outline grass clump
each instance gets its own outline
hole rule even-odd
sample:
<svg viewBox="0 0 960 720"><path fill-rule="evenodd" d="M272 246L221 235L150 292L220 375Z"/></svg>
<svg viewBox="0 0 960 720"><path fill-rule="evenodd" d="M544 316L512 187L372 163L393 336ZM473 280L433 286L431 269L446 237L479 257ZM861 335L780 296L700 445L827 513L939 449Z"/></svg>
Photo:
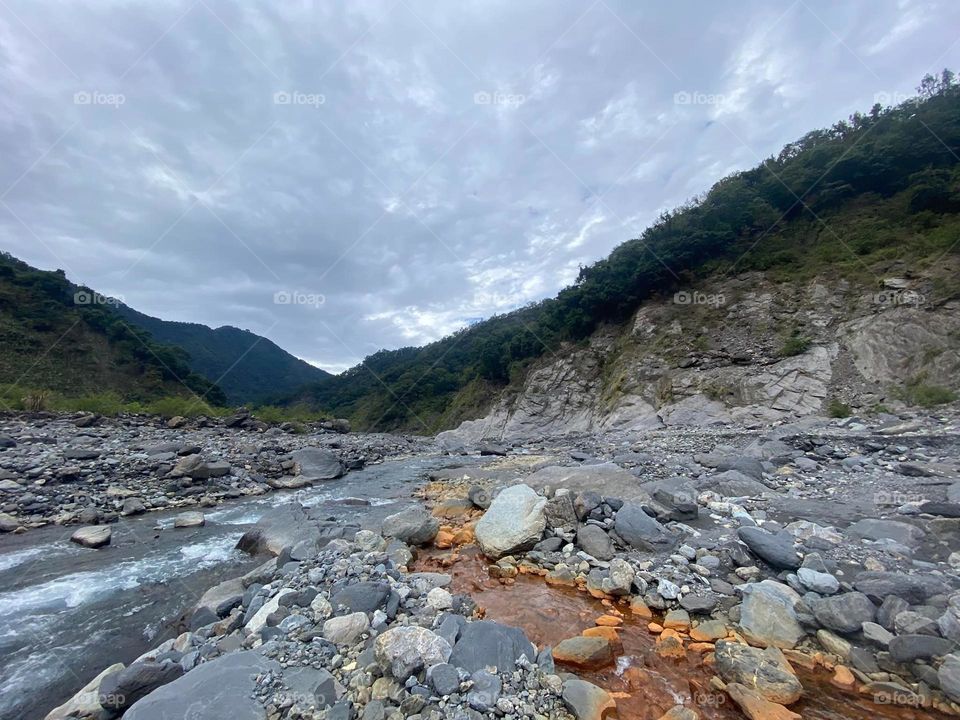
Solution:
<svg viewBox="0 0 960 720"><path fill-rule="evenodd" d="M794 333L787 337L784 341L780 351L781 356L786 357L790 357L799 355L807 351L811 345L812 341L810 337L802 335L798 333Z"/></svg>
<svg viewBox="0 0 960 720"><path fill-rule="evenodd" d="M957 399L957 394L951 390L941 386L933 385L922 382L914 382L908 384L904 390L903 396L905 401L912 405L929 408L950 403Z"/></svg>
<svg viewBox="0 0 960 720"><path fill-rule="evenodd" d="M829 404L828 411L829 416L833 418L846 418L851 416L852 412L850 405L844 403L838 399L834 398Z"/></svg>

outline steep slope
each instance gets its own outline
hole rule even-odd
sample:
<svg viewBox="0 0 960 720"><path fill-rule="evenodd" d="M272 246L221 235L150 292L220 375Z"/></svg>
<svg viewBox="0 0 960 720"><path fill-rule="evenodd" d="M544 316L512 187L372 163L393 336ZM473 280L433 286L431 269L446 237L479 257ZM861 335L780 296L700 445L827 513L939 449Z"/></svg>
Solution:
<svg viewBox="0 0 960 720"><path fill-rule="evenodd" d="M825 283L826 296L853 304L858 292L868 298L881 290L882 278L913 275L935 285L934 309L896 306L911 319L933 313L948 327L960 289L952 276L938 271L953 267L960 250L960 90L946 70L940 78L924 78L920 96L891 109L877 105L827 129L812 131L757 167L720 180L708 193L661 217L638 238L623 243L607 258L582 270L576 284L561 291L557 297L478 324L428 346L377 353L343 375L295 394L288 402L309 401L330 412L350 417L359 428L435 431L484 414L492 407L503 428L502 416L535 417L538 403L561 405L563 423L573 428L608 421L589 404L578 409L573 396L593 397L615 405L620 394L645 404L621 413L634 417L654 415L669 402L669 393L685 396L686 390L625 393L623 388L594 388L599 373L611 373L610 355L624 349L610 338L622 338L646 303L659 303L679 289L718 294L708 288L752 272L774 298L789 297ZM894 357L852 359L857 339L844 344L815 343L816 333L791 319L789 304L778 317L766 317L786 359L763 350L749 373L784 371L786 377L805 377L810 371L790 366L817 357L822 369L813 374L824 387L794 405L793 409L826 411L836 366L874 365L851 382L881 383L880 395L948 399L953 380L937 392L915 373L935 371ZM832 333L849 329L841 323L859 323L875 347L873 305L823 320ZM784 403L773 398L778 381L774 376L758 396L739 383L740 400L717 390L718 405ZM644 362L654 367L683 350L684 337L664 336ZM714 316L697 335L707 345L714 330L722 335L722 320ZM533 403L527 411L508 404L518 397ZM938 331L932 354L950 337ZM835 294L841 282L849 283L850 293ZM908 350L923 337L899 341ZM942 328L922 324L921 336ZM554 380L541 384L541 374L554 372ZM539 384L548 389L541 401L536 399ZM552 358L565 358L562 365L550 369ZM746 313L769 313L762 304ZM569 403L556 398L557 393L572 395ZM734 355L733 366L747 361ZM651 370L656 383L664 376ZM703 308L694 297L693 309Z"/></svg>
<svg viewBox="0 0 960 720"><path fill-rule="evenodd" d="M112 393L126 400L144 401L173 396L202 397L211 404L223 404L226 400L218 386L189 370L184 352L180 349L160 344L146 332L129 324L116 312L115 301L68 281L63 273L37 270L5 253L0 253L0 390L3 398L14 399L32 391L53 391L72 397L94 394Z"/></svg>
<svg viewBox="0 0 960 720"><path fill-rule="evenodd" d="M121 304L116 310L131 323L144 329L160 342L183 348L189 355L188 364L191 370L218 384L223 390L229 402L236 404L260 403L292 392L305 385L324 381L332 375L301 360L288 353L271 341L248 331L229 326L213 329L201 324L166 321L146 315Z"/></svg>

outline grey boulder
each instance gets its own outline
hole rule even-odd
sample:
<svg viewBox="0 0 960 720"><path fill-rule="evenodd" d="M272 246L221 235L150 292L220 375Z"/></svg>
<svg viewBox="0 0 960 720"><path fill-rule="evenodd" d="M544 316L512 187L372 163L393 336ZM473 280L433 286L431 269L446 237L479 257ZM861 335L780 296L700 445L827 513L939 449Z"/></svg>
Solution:
<svg viewBox="0 0 960 720"><path fill-rule="evenodd" d="M412 545L425 545L435 538L439 529L439 521L421 507L415 505L404 509L397 513L389 516L384 519L382 524L381 533L385 538L393 538Z"/></svg>
<svg viewBox="0 0 960 720"><path fill-rule="evenodd" d="M449 658L450 664L464 669L471 673L483 669L495 667L501 672L512 672L518 659L525 655L530 662L535 662L537 657L536 649L521 629L502 625L493 621L485 620L469 623L464 626Z"/></svg>
<svg viewBox="0 0 960 720"><path fill-rule="evenodd" d="M314 482L330 480L341 477L345 472L343 464L335 454L328 450L321 448L303 448L292 453L292 458L296 465L298 475L309 482Z"/></svg>
<svg viewBox="0 0 960 720"><path fill-rule="evenodd" d="M743 527L738 530L738 536L750 549L752 553L774 567L780 569L798 569L801 565L801 561L795 549L792 536L787 533L774 534L756 527Z"/></svg>
<svg viewBox="0 0 960 720"><path fill-rule="evenodd" d="M674 543L674 538L657 520L646 513L641 505L627 501L616 514L614 529L617 535L628 545L636 549L649 551L668 546Z"/></svg>
<svg viewBox="0 0 960 720"><path fill-rule="evenodd" d="M547 501L527 485L519 484L502 490L496 497L475 527L475 535L478 545L487 557L494 559L532 548L540 539L546 526L546 520L544 511Z"/></svg>

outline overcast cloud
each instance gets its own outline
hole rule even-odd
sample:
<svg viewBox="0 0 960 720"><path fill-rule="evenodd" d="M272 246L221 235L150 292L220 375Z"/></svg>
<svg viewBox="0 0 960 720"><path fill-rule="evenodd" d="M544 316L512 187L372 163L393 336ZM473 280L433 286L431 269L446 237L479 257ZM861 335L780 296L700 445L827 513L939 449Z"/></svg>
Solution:
<svg viewBox="0 0 960 720"><path fill-rule="evenodd" d="M587 265L642 230L660 213L707 189L726 173L751 166L810 129L910 94L922 74L950 66L960 70L960 4L952 0L838 2L624 2L351 0L347 2L180 0L56 2L2 0L0 15L0 247L39 267L64 269L70 277L160 318L247 327L322 368L338 372L378 349L423 344L476 320L552 295Z"/></svg>

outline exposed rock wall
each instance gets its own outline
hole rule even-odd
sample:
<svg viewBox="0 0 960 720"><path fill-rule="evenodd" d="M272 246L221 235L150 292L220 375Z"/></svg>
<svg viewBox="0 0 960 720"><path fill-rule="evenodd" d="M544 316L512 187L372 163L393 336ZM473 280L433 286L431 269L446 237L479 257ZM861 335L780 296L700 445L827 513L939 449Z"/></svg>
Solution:
<svg viewBox="0 0 960 720"><path fill-rule="evenodd" d="M449 444L615 429L640 429L669 425L701 425L736 421L751 426L823 413L834 398L864 412L881 404L892 409L900 406L904 384L917 381L952 389L960 387L960 303L937 303L925 281L890 279L883 287L857 286L844 281L830 284L823 278L803 285L775 284L757 273L719 281L713 286L646 303L625 326L601 328L585 345L568 347L537 361L520 385L507 388L486 417L465 423L439 437Z"/></svg>

